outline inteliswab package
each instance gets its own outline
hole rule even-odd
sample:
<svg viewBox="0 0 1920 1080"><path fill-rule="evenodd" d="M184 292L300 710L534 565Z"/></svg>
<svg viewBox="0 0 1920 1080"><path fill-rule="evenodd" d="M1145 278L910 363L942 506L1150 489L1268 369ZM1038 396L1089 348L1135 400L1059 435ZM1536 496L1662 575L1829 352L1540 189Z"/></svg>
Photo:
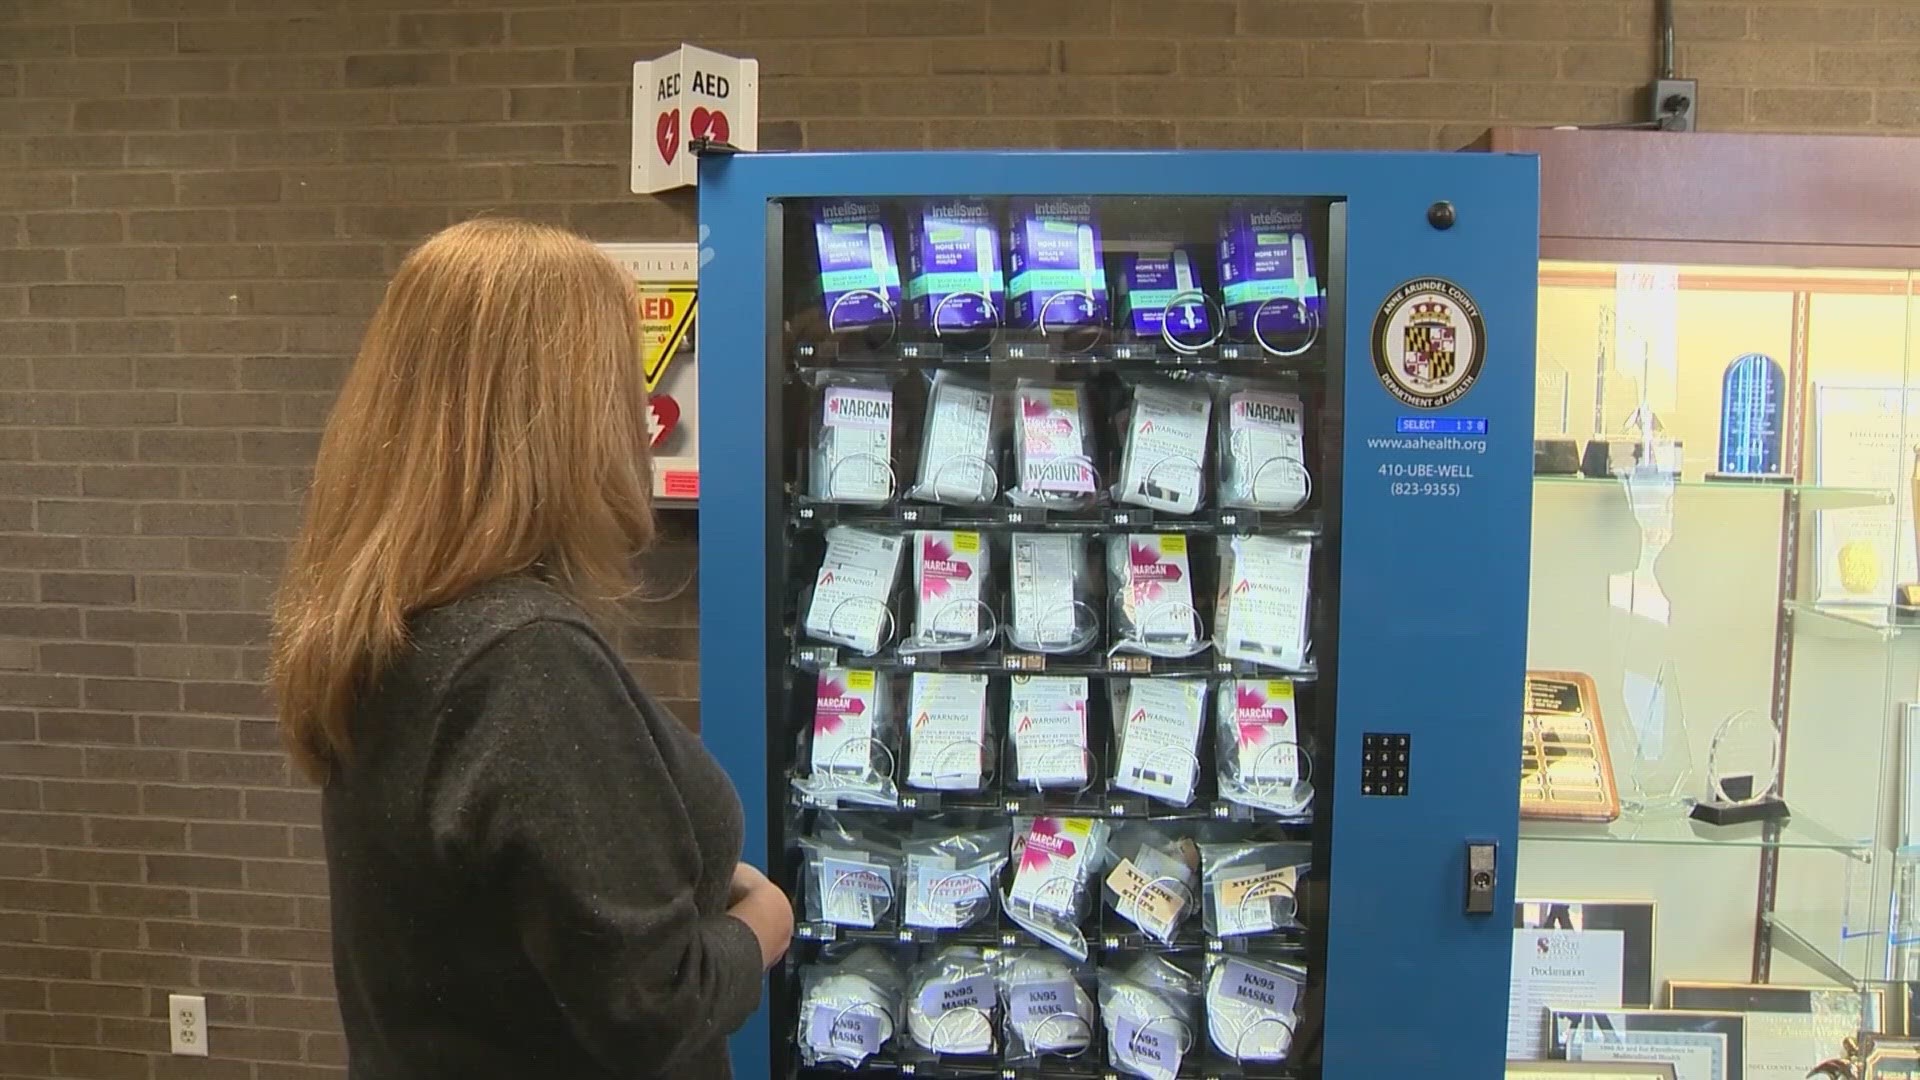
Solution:
<svg viewBox="0 0 1920 1080"><path fill-rule="evenodd" d="M1105 325L1108 313L1108 288L1102 259L1099 227L1092 203L1080 198L1016 199L1009 208L1009 326L1050 330Z"/></svg>
<svg viewBox="0 0 1920 1080"><path fill-rule="evenodd" d="M1006 289L994 216L987 203L975 200L947 200L918 205L909 212L907 297L912 321L939 334L996 327L1006 316Z"/></svg>
<svg viewBox="0 0 1920 1080"><path fill-rule="evenodd" d="M1131 253L1120 258L1117 285L1121 323L1139 337L1162 336L1178 347L1200 347L1215 336L1215 320L1199 273L1205 259L1200 248L1178 247L1167 253Z"/></svg>
<svg viewBox="0 0 1920 1080"><path fill-rule="evenodd" d="M894 244L880 204L841 200L816 204L812 210L820 274L819 281L830 330L839 331L897 324L901 302L901 275Z"/></svg>
<svg viewBox="0 0 1920 1080"><path fill-rule="evenodd" d="M1219 265L1228 336L1240 341L1255 337L1270 345L1284 344L1317 331L1324 313L1319 281L1315 273L1307 207L1279 203L1237 203L1232 206L1221 228Z"/></svg>

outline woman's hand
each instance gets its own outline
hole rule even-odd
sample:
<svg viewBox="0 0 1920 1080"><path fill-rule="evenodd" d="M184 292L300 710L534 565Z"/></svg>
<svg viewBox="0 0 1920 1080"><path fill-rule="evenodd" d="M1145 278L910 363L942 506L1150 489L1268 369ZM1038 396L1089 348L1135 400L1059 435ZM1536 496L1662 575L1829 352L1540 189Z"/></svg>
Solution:
<svg viewBox="0 0 1920 1080"><path fill-rule="evenodd" d="M794 930L794 920L791 902L785 893L759 870L745 863L738 863L731 881L729 914L743 922L753 931L760 945L764 969L770 969L787 953Z"/></svg>

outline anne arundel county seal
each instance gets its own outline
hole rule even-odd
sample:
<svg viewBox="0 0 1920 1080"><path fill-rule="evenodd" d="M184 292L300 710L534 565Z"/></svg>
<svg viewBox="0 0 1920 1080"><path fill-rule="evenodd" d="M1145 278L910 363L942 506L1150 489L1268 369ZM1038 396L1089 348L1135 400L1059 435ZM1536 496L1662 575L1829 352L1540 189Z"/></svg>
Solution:
<svg viewBox="0 0 1920 1080"><path fill-rule="evenodd" d="M1469 391L1480 374L1485 354L1486 332L1477 304L1460 286L1439 277L1410 280L1391 293L1374 320L1371 347L1376 372L1389 393L1408 406L1427 409L1440 408L1454 403Z"/></svg>

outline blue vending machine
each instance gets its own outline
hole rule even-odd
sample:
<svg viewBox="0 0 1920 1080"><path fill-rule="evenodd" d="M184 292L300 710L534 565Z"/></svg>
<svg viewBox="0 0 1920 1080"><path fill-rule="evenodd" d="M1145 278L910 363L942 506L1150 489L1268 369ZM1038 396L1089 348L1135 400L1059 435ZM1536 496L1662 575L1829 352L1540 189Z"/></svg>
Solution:
<svg viewBox="0 0 1920 1080"><path fill-rule="evenodd" d="M1538 171L1533 158L1439 153L1006 153L728 154L701 161L701 687L706 734L747 803L747 852L796 898L797 942L732 1051L741 1078L875 1075L1487 1080L1502 1074L1528 578Z"/></svg>

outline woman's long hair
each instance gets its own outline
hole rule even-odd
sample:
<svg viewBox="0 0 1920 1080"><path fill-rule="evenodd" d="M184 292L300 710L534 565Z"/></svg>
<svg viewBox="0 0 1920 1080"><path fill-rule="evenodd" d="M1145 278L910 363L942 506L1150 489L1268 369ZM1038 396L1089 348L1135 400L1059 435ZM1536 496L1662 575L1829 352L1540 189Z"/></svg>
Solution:
<svg viewBox="0 0 1920 1080"><path fill-rule="evenodd" d="M631 560L653 537L647 408L631 282L593 245L565 231L514 220L477 220L442 230L405 259L375 314L322 437L303 525L284 573L274 613L273 670L282 730L291 753L306 775L320 782L351 757L351 716L357 699L405 647L408 617L501 576L534 570L585 605L602 610L633 589Z"/></svg>

